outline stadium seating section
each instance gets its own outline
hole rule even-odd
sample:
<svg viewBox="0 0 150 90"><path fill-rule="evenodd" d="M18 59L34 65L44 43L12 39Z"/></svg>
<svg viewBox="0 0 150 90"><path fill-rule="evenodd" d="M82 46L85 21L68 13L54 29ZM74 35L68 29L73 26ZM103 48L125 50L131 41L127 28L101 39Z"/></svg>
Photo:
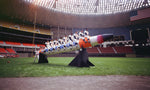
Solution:
<svg viewBox="0 0 150 90"><path fill-rule="evenodd" d="M7 53L7 52L4 48L0 48L0 53Z"/></svg>
<svg viewBox="0 0 150 90"><path fill-rule="evenodd" d="M4 41L0 41L0 45L4 45L5 47L5 45L10 46L14 46L18 45L16 46L27 47L41 47L39 46L45 47L45 45L43 44L37 44L25 43L16 42Z"/></svg>
<svg viewBox="0 0 150 90"><path fill-rule="evenodd" d="M99 53L98 49L96 48L98 47L92 47L94 48L89 48L88 47L87 52L92 53Z"/></svg>
<svg viewBox="0 0 150 90"><path fill-rule="evenodd" d="M3 27L10 28L12 29L24 31L38 33L42 34L51 35L52 34L49 29L37 28L36 32L35 30L34 32L34 28L30 26L25 25L27 26L23 25L21 25L20 23L20 25L9 22L4 21L0 21L0 25Z"/></svg>
<svg viewBox="0 0 150 90"><path fill-rule="evenodd" d="M10 48L6 48L7 51L12 54L16 54L16 52L12 49Z"/></svg>
<svg viewBox="0 0 150 90"><path fill-rule="evenodd" d="M99 48L101 52L102 53L106 53L104 54L109 53L115 53L115 52L112 47L108 47L106 48L100 47L102 48Z"/></svg>
<svg viewBox="0 0 150 90"><path fill-rule="evenodd" d="M20 53L27 53L25 54L30 53L29 55L30 57L30 54L34 53L32 52L36 50L37 50L41 47L45 47L45 45L43 44L39 44L25 43L16 42L6 41L0 41L0 47L1 45L0 50L0 57L19 57Z"/></svg>
<svg viewBox="0 0 150 90"><path fill-rule="evenodd" d="M41 47L39 46L44 47L46 46L42 44L37 44L37 47Z"/></svg>
<svg viewBox="0 0 150 90"><path fill-rule="evenodd" d="M133 47L126 46L128 47L123 46L119 47L109 47L103 48L105 47L100 47L96 48L98 47L90 48L87 49L88 53L93 53L106 54L133 54L134 52L132 48Z"/></svg>
<svg viewBox="0 0 150 90"><path fill-rule="evenodd" d="M4 44L4 42L2 41L0 41L0 44Z"/></svg>
<svg viewBox="0 0 150 90"><path fill-rule="evenodd" d="M22 52L31 53L33 52L33 46L37 51L41 46L44 47L46 46L44 44L40 44L24 43L16 42L4 41L0 41L0 45L2 46L6 46L11 47L9 46L13 47L13 49L11 48L7 48L3 49L5 48L0 48L0 55L6 57L18 57L17 53L16 54L16 50L18 52ZM87 52L90 54L96 54L94 55L105 54L113 54L111 55L115 54L113 55L118 54L133 54L134 52L131 46L118 46L108 47L104 47L96 46L98 47L87 48Z"/></svg>
<svg viewBox="0 0 150 90"><path fill-rule="evenodd" d="M24 46L37 46L35 44L27 43L23 43Z"/></svg>
<svg viewBox="0 0 150 90"><path fill-rule="evenodd" d="M15 45L21 45L21 43L15 42L5 41L6 44Z"/></svg>
<svg viewBox="0 0 150 90"><path fill-rule="evenodd" d="M117 53L133 53L133 51L131 47L114 47L114 49L115 49Z"/></svg>
<svg viewBox="0 0 150 90"><path fill-rule="evenodd" d="M9 48L3 49L5 48L0 48L0 53L1 57L19 57L19 56L13 49Z"/></svg>

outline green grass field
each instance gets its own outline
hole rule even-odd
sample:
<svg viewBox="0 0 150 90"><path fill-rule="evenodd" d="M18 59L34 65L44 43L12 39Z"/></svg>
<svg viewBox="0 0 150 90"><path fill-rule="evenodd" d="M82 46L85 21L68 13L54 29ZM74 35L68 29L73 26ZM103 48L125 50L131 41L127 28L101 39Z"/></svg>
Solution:
<svg viewBox="0 0 150 90"><path fill-rule="evenodd" d="M57 76L62 76L81 75L139 75L150 76L150 58L125 58L113 57L115 58L109 57L92 57L88 59L95 65L94 67L86 68L71 67L67 65L72 61L73 57L50 57L48 58L49 62L48 64L38 64L36 60L36 63L33 63L33 59L35 58L12 58L0 59L0 77L38 77ZM7 62L10 61L10 63Z"/></svg>

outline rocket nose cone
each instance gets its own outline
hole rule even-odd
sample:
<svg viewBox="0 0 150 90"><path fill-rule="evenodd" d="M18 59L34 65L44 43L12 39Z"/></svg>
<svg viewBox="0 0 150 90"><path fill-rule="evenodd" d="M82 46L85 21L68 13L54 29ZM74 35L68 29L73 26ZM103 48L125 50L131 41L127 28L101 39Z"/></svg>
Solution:
<svg viewBox="0 0 150 90"><path fill-rule="evenodd" d="M106 41L112 38L114 36L111 34L103 34L102 37L103 37L103 41Z"/></svg>

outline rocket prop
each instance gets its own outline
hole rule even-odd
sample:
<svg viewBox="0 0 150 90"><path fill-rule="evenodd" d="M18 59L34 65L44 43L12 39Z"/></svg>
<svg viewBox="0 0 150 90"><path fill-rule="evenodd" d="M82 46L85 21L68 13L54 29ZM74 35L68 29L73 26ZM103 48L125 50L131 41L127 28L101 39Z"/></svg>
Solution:
<svg viewBox="0 0 150 90"><path fill-rule="evenodd" d="M39 62L44 61L45 59L46 63L48 62L46 54L47 55L51 55L60 53L73 51L81 49L79 53L73 60L69 65L69 66L84 67L94 66L88 59L88 55L86 51L86 48L92 47L99 44L103 43L103 42L108 40L114 36L111 34L105 34L93 36L89 36L84 34L83 35L79 34L77 35L71 35L71 37L68 37L67 41L65 44L65 39L61 43L61 39L59 42L59 39L57 43L56 41L48 42L46 43L48 43L47 48L44 49L40 51L39 56L40 54L39 58ZM51 43L53 42L53 46ZM44 54L45 56L45 57L43 56Z"/></svg>

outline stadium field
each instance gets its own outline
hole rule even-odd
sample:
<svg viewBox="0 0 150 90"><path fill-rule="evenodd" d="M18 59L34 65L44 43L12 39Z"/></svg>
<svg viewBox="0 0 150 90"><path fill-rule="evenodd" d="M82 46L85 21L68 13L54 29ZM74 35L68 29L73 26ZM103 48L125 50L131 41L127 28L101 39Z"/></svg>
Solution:
<svg viewBox="0 0 150 90"><path fill-rule="evenodd" d="M0 59L0 77L39 77L58 76L72 76L89 75L129 75L146 76L150 76L150 58L134 58L116 57L90 57L89 60L95 65L94 67L86 68L71 67L67 65L72 61L73 57L48 57L49 63L45 64L38 64L36 60L36 63L34 63L33 64L34 58L10 58Z"/></svg>

